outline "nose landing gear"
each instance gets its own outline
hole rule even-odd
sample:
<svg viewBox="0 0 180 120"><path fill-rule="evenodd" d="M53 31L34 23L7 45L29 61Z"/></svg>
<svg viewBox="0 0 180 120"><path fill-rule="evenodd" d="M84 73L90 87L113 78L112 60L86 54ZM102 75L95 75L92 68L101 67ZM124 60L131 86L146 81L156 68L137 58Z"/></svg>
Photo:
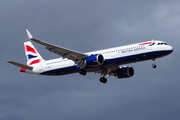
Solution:
<svg viewBox="0 0 180 120"><path fill-rule="evenodd" d="M152 64L152 68L155 68L158 67L154 64Z"/></svg>
<svg viewBox="0 0 180 120"><path fill-rule="evenodd" d="M152 68L156 68L157 67L155 63L155 58L153 58L152 61L153 65L152 63Z"/></svg>

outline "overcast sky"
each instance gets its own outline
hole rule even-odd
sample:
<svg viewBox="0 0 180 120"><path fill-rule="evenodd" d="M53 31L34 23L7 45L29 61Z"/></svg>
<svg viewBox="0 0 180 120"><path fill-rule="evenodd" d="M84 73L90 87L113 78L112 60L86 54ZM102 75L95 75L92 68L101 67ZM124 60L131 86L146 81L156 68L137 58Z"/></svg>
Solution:
<svg viewBox="0 0 180 120"><path fill-rule="evenodd" d="M179 46L180 34L180 0L174 0L173 1L165 0L83 0L1 0L0 9L0 43L1 47L0 54L1 77L0 82L0 120L92 120L171 120L180 120L180 83L179 68L180 64L179 60L180 50ZM170 45L174 46L174 52L168 56L156 60L157 68L155 69L151 68L151 61L147 61L134 64L128 64L135 68L135 73L134 77L126 79L118 79L108 78L106 85L99 82L100 75L92 73L83 76L76 74L52 77L20 73L19 68L10 64L6 63L7 59L26 64L26 58L24 52L23 42L29 40L24 29L29 29L32 34L38 39L64 47L81 52L85 52L140 42L155 39L166 41ZM49 52L43 46L33 43L45 60L60 57L57 55Z"/></svg>

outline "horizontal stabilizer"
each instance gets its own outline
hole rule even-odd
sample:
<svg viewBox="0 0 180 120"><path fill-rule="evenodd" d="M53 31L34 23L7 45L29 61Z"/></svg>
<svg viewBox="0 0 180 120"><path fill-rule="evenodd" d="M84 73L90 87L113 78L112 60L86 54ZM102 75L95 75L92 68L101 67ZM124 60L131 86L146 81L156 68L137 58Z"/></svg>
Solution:
<svg viewBox="0 0 180 120"><path fill-rule="evenodd" d="M11 61L7 61L7 62L17 66L23 68L25 68L31 70L34 68L26 65L25 65L15 62Z"/></svg>

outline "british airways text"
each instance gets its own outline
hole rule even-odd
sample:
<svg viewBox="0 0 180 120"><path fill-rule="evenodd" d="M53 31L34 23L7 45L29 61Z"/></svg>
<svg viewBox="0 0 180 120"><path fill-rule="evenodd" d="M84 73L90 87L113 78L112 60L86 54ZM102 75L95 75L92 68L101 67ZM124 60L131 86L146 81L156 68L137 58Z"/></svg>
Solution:
<svg viewBox="0 0 180 120"><path fill-rule="evenodd" d="M145 50L147 48L144 46L139 46L141 47L136 47L124 49L122 49L121 54L124 54L125 53L138 51Z"/></svg>

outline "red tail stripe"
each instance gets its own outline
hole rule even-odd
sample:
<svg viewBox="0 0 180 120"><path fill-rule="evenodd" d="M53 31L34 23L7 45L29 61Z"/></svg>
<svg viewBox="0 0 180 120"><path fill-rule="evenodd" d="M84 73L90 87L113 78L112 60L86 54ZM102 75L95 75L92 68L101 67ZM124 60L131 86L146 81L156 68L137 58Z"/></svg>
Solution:
<svg viewBox="0 0 180 120"><path fill-rule="evenodd" d="M26 68L22 68L21 67L20 72L25 72L26 70Z"/></svg>
<svg viewBox="0 0 180 120"><path fill-rule="evenodd" d="M35 64L40 62L40 59L39 59L32 61L29 65Z"/></svg>
<svg viewBox="0 0 180 120"><path fill-rule="evenodd" d="M37 53L35 49L27 45L24 47L26 48L26 52L30 52Z"/></svg>

